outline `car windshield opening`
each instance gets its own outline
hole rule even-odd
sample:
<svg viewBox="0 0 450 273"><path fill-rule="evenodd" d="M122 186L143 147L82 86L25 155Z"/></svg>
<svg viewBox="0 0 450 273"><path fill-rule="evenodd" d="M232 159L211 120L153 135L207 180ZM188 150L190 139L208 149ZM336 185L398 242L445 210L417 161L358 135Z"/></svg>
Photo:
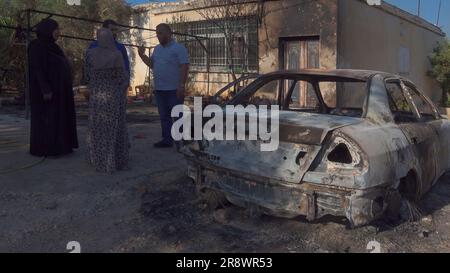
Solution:
<svg viewBox="0 0 450 273"><path fill-rule="evenodd" d="M321 81L314 78L309 79L287 78L276 78L259 83L241 102L246 105L252 105L259 106L263 105L268 106L279 105L281 110L315 113L343 116L358 117L362 117L364 110L365 101L368 93L367 82L350 79L347 81L344 79Z"/></svg>

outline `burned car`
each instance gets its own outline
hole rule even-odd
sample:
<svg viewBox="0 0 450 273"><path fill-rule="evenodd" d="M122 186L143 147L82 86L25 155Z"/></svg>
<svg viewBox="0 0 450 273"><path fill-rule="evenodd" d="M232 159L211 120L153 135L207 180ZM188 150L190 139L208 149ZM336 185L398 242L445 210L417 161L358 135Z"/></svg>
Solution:
<svg viewBox="0 0 450 273"><path fill-rule="evenodd" d="M212 192L217 196L223 196L232 204L246 208L255 207L270 215L293 218L299 216L304 216L311 221L327 215L346 217L353 228L368 224L385 216L398 217L406 204L417 203L422 197L450 167L450 122L439 113L435 105L409 80L399 76L377 71L353 70L301 70L297 71L280 71L261 76L221 105L279 105L279 148L272 152L261 152L257 141L187 141L181 150L188 162L188 175L195 181L199 193Z"/></svg>
<svg viewBox="0 0 450 273"><path fill-rule="evenodd" d="M222 104L227 101L228 101L232 98L243 89L251 83L261 75L255 74L249 74L247 75L243 75L220 89L215 94L211 96L207 95L202 95L202 102L203 106L211 104ZM192 106L194 102L195 95L193 96L189 96L185 98L185 104Z"/></svg>

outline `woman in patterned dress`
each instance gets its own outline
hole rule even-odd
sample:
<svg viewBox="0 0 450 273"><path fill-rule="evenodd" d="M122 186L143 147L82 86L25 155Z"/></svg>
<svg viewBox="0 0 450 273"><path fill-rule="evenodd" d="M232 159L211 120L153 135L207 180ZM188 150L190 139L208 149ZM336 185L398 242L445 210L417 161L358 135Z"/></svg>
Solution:
<svg viewBox="0 0 450 273"><path fill-rule="evenodd" d="M118 170L122 170L127 168L129 155L129 144L126 123L126 106L127 100L126 95L129 81L121 53L116 48L112 32L108 29L102 27L97 33L98 47L87 51L85 72L90 94L89 103L89 115L87 141L87 160L98 172L112 173Z"/></svg>

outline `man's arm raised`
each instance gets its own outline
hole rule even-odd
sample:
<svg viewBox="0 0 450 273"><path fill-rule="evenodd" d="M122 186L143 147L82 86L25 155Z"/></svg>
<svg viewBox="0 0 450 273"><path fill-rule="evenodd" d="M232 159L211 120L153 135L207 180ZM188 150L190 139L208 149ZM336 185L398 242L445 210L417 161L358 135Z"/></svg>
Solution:
<svg viewBox="0 0 450 273"><path fill-rule="evenodd" d="M138 53L143 62L151 68L153 69L153 63L150 57L146 55L145 56L146 48L144 46L140 46L138 50Z"/></svg>

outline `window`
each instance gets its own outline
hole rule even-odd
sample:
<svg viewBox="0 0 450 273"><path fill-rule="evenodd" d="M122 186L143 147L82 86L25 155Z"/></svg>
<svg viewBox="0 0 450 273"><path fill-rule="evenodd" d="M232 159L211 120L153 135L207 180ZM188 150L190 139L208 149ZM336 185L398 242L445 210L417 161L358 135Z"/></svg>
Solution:
<svg viewBox="0 0 450 273"><path fill-rule="evenodd" d="M327 107L331 109L331 114L336 115L348 116L355 117L361 117L364 112L364 106L368 95L367 88L367 82L351 81L327 82L319 82L320 91L325 103Z"/></svg>
<svg viewBox="0 0 450 273"><path fill-rule="evenodd" d="M390 100L389 100L391 111L396 112L403 112L412 113L412 111L409 104L404 96L401 85L397 82L388 82L386 85L388 93Z"/></svg>
<svg viewBox="0 0 450 273"><path fill-rule="evenodd" d="M280 79L276 79L278 80L273 80L266 83L259 88L257 90L250 98L248 101L248 104L252 104L257 106L264 105L268 106L273 105L278 105L278 97L280 88L280 84L284 84L284 80Z"/></svg>
<svg viewBox="0 0 450 273"><path fill-rule="evenodd" d="M341 81L332 81L322 82L318 79L306 77L294 77L284 76L274 79L273 78L262 81L256 81L249 85L247 92L244 91L242 96L238 95L233 103L245 105L254 105L258 106L263 105L279 105L282 110L289 111L330 114L330 115L354 117L359 118L363 116L365 103L367 95L367 81L345 81L345 78ZM331 91L326 89L322 90L321 88L326 88L335 85L341 86L339 90L348 92L350 100L338 107L334 107L322 103L323 93L331 93ZM306 104L301 103L298 98L302 86L306 86L307 94ZM334 88L333 93L336 93Z"/></svg>
<svg viewBox="0 0 450 273"><path fill-rule="evenodd" d="M307 68L320 68L319 43L319 37L302 37L298 39L291 39L283 40L284 68L287 70L297 70ZM311 100L311 93L315 98L314 90L311 85L304 81L300 81L293 94L292 98L294 103L300 107L306 108L312 104L315 102ZM284 89L287 90L288 86Z"/></svg>
<svg viewBox="0 0 450 273"><path fill-rule="evenodd" d="M405 74L405 75L409 74L410 70L410 49L405 47L400 47L399 52L399 73L401 74Z"/></svg>
<svg viewBox="0 0 450 273"><path fill-rule="evenodd" d="M389 103L391 111L394 117L395 123L413 122L417 120L408 102L405 97L401 86L399 81L388 81L386 85L387 94L389 98Z"/></svg>
<svg viewBox="0 0 450 273"><path fill-rule="evenodd" d="M309 40L305 41L306 46L307 50L307 67L310 68L318 68L320 67L319 48L319 39L311 39L313 40Z"/></svg>
<svg viewBox="0 0 450 273"><path fill-rule="evenodd" d="M209 51L209 57L210 69L213 71L220 71L229 70L230 60L232 59L235 71L250 72L254 72L258 70L258 25L256 17L244 17L246 18L233 19L233 23L228 26L235 29L229 31L235 35L232 41L226 40L223 29L224 20L206 21L186 22L173 24L172 27L175 32L186 33L201 36L209 38L202 41ZM185 45L188 50L190 56L191 66L194 69L203 71L207 69L207 59L208 55L204 49L195 38L183 36L178 36L177 41ZM232 43L229 50L228 43Z"/></svg>
<svg viewBox="0 0 450 273"><path fill-rule="evenodd" d="M268 82L263 85L252 95L248 101L249 104L260 105L279 105L279 95L281 91L284 96L284 103L287 108L286 110L315 112L319 112L319 103L312 84L306 81L286 79L277 79ZM300 103L299 98L301 86L307 86L308 94L307 105Z"/></svg>
<svg viewBox="0 0 450 273"><path fill-rule="evenodd" d="M308 82L304 81L295 81L289 80L291 81L286 81L286 100L288 101L288 105L289 109L293 110L306 109L310 109L319 110L319 103L312 84ZM306 87L305 92L303 92L304 97L305 95L305 100L301 101L300 97L302 93L302 87Z"/></svg>
<svg viewBox="0 0 450 273"><path fill-rule="evenodd" d="M435 119L434 114L433 108L432 107L420 94L416 89L407 84L406 83L406 88L408 92L411 96L415 105L417 108L422 118L429 120L431 119Z"/></svg>

